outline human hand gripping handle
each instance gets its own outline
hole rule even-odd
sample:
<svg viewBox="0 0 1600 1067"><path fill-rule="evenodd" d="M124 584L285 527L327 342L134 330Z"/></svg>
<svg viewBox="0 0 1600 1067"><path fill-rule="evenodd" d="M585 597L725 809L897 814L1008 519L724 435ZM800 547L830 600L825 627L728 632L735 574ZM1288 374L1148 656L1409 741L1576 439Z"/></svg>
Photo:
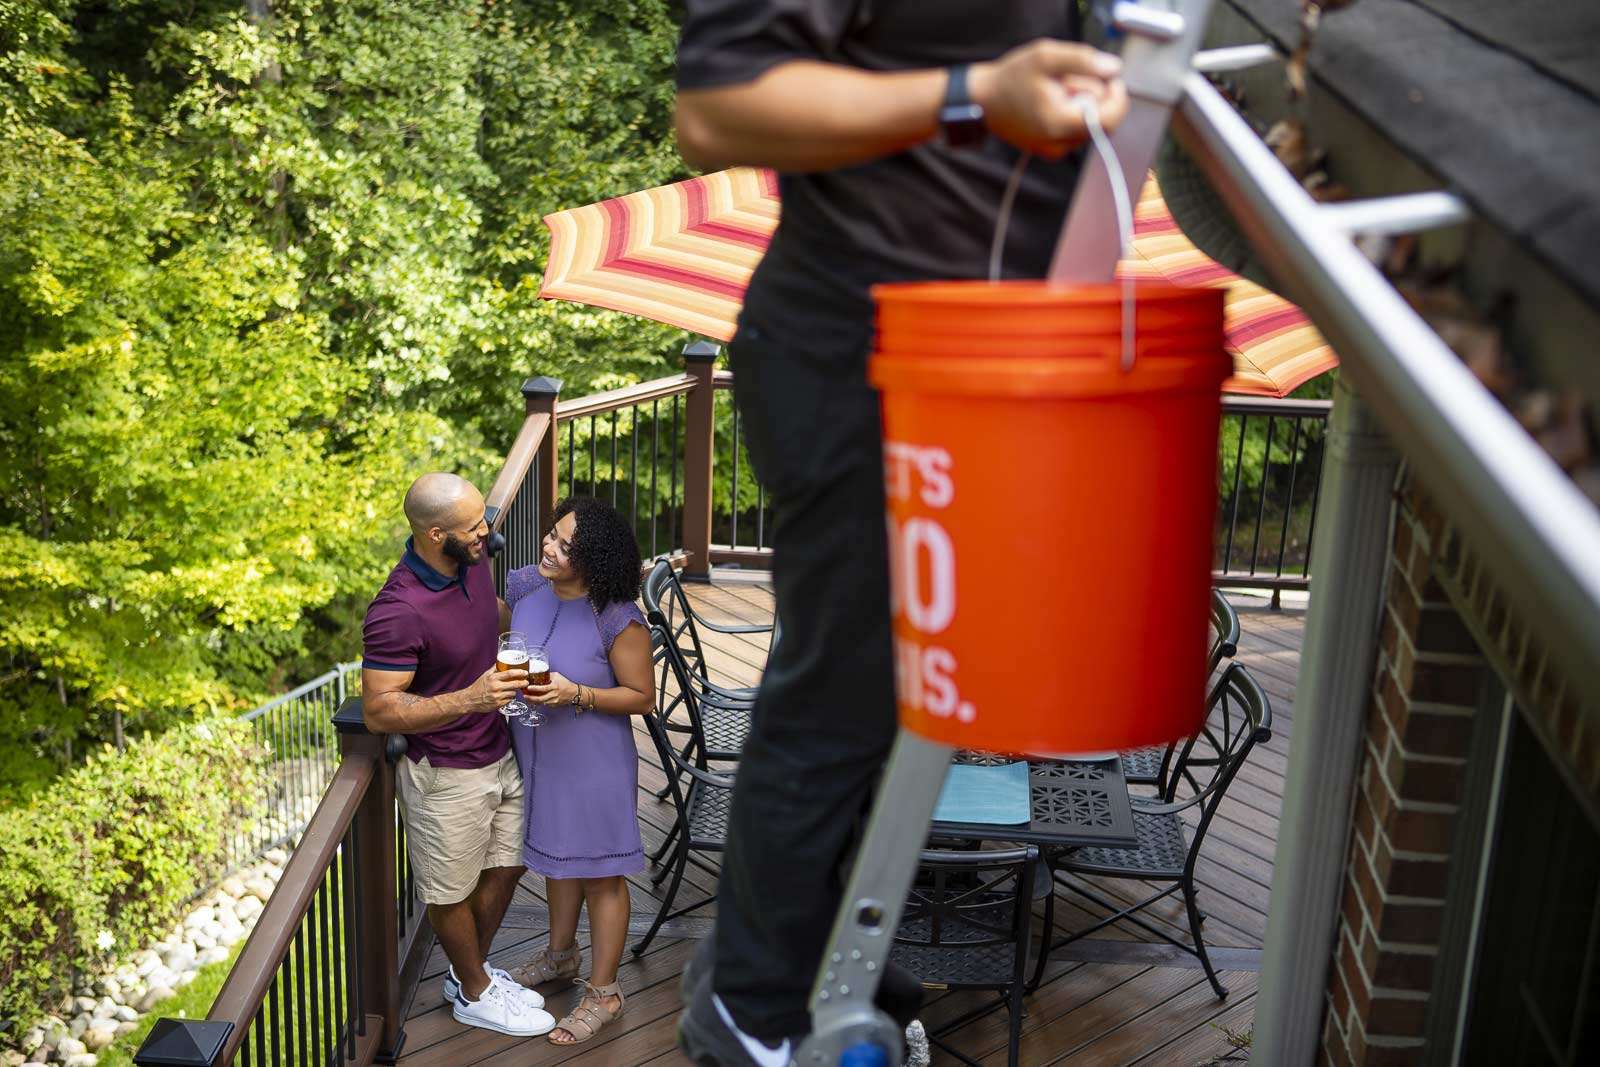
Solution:
<svg viewBox="0 0 1600 1067"><path fill-rule="evenodd" d="M986 126L994 135L1019 148L1050 159L1058 159L1084 142L1089 137L1082 110L1074 98L1086 94L1095 100L1101 125L1113 130L1128 111L1128 97L1120 76L1122 65L1119 57L1079 44L1041 38L1011 50L995 60L973 65L968 79L973 100L984 108Z"/></svg>

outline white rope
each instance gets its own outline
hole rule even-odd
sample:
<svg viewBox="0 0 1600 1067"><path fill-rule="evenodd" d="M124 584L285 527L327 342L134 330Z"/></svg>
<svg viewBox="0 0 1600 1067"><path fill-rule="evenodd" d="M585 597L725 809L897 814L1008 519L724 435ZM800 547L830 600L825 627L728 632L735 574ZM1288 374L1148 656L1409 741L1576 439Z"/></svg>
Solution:
<svg viewBox="0 0 1600 1067"><path fill-rule="evenodd" d="M1133 211L1128 192L1123 180L1121 163L1112 141L1101 124L1096 103L1092 96L1081 94L1073 99L1080 109L1092 146L1102 156L1110 183L1119 236L1119 259L1126 256L1133 232ZM999 280L1005 240L1021 179L1033 155L1024 150L1019 155L1009 177L1000 204L988 262L988 278L992 283ZM1122 349L1121 368L1126 373L1133 368L1135 357L1136 298L1134 280L1129 273L1123 279Z"/></svg>

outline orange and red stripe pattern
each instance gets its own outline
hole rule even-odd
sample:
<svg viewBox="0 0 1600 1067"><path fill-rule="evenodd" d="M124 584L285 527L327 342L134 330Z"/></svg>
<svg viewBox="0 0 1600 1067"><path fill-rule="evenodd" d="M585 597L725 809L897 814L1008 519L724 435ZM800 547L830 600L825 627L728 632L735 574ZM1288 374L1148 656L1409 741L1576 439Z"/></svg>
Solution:
<svg viewBox="0 0 1600 1067"><path fill-rule="evenodd" d="M545 216L553 240L540 297L573 301L654 319L721 341L732 339L745 288L779 221L780 205L776 174L765 169L735 168ZM1283 397L1305 381L1337 365L1337 357L1295 305L1214 263L1187 240L1171 217L1152 176L1136 208L1132 254L1118 270L1136 277L1162 278L1177 284L1225 287L1225 340L1236 369L1223 388L1229 392Z"/></svg>
<svg viewBox="0 0 1600 1067"><path fill-rule="evenodd" d="M575 301L650 318L722 341L731 340L748 279L767 248L780 214L776 174L764 169L735 168L545 216L552 235L552 246L540 297Z"/></svg>
<svg viewBox="0 0 1600 1067"><path fill-rule="evenodd" d="M1234 362L1234 374L1224 384L1224 392L1281 397L1338 364L1337 356L1297 306L1213 261L1191 243L1169 213L1154 175L1148 179L1135 210L1131 255L1119 265L1119 275L1165 280L1180 285L1216 287L1226 289L1224 317L1225 345Z"/></svg>

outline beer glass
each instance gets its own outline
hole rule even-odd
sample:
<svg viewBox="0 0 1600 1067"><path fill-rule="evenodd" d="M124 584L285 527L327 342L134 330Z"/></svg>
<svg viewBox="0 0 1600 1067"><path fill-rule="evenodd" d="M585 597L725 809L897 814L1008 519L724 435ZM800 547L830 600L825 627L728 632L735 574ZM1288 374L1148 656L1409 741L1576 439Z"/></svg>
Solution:
<svg viewBox="0 0 1600 1067"><path fill-rule="evenodd" d="M550 681L549 657L546 648L535 646L528 650L529 656L527 667L529 674L529 687L548 685ZM519 713L517 720L529 726L538 726L546 721L546 715L538 706L524 702L524 710Z"/></svg>
<svg viewBox="0 0 1600 1067"><path fill-rule="evenodd" d="M529 652L524 634L512 630L500 636L496 660L496 671L521 670L527 671L529 665ZM526 713L532 707L524 702L519 695L498 710L508 718Z"/></svg>

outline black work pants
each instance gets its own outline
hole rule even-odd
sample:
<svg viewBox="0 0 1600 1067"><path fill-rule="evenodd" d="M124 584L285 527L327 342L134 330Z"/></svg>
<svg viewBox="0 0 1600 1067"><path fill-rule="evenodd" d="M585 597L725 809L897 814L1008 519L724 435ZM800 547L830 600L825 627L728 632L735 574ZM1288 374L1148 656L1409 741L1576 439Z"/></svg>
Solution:
<svg viewBox="0 0 1600 1067"><path fill-rule="evenodd" d="M773 571L781 635L761 682L752 729L740 759L719 889L713 986L744 1031L763 1040L793 1037L809 1030L807 999L842 894L842 867L896 732L879 400L865 380L865 364L871 338L870 313L848 322L833 318L804 337L775 334L753 319L748 306L731 351L736 393L752 463L765 485L772 508Z"/></svg>

